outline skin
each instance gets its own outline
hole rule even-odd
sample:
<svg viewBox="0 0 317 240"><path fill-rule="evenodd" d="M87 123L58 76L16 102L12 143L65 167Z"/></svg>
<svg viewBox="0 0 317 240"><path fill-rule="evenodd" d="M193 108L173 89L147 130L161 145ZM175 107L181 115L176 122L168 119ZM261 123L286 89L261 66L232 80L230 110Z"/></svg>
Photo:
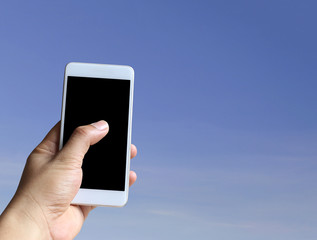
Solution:
<svg viewBox="0 0 317 240"><path fill-rule="evenodd" d="M60 123L56 124L43 140L33 151L30 155L25 166L17 191L10 203L0 217L0 238L4 240L7 239L52 239L56 240L73 239L79 232L90 211L95 207L87 206L71 205L72 198L74 198L80 187L82 179L82 164L83 158L90 146L96 143L106 136L109 130L108 124L104 121L100 121L90 125L82 126L76 129L63 149L59 151L59 141ZM135 172L130 171L129 182L130 186L135 182L137 177ZM136 157L137 151L135 146L131 144L131 158Z"/></svg>

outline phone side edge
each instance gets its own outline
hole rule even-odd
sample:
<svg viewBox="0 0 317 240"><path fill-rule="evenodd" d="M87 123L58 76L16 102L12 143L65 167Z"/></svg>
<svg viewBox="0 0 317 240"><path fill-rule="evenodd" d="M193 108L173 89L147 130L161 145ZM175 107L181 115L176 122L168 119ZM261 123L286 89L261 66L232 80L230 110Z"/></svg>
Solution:
<svg viewBox="0 0 317 240"><path fill-rule="evenodd" d="M67 68L70 66L71 62L65 66L64 76L63 85L62 106L61 111L61 116L60 133L60 138L59 149L61 150L63 146L64 129L65 113L66 102L67 84Z"/></svg>
<svg viewBox="0 0 317 240"><path fill-rule="evenodd" d="M129 179L131 160L131 154L132 134L132 124L133 108L134 88L134 69L130 66L125 66L129 69L131 76L129 80L130 80L130 92L129 111L129 118L128 122L129 126L128 130L127 149L127 155L126 176L125 191L126 195L125 202L121 205L119 206L121 207L125 206L127 204L129 195Z"/></svg>

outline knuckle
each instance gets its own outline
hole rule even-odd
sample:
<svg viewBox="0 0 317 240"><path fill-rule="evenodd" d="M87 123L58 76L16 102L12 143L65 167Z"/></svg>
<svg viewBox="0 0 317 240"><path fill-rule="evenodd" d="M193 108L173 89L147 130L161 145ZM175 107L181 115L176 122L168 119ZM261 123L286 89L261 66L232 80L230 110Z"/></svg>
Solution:
<svg viewBox="0 0 317 240"><path fill-rule="evenodd" d="M52 155L53 157L54 153L50 148L44 147L40 145L36 147L36 148L31 152L35 154L46 155Z"/></svg>
<svg viewBox="0 0 317 240"><path fill-rule="evenodd" d="M74 132L75 137L76 136L80 136L86 138L89 136L89 132L87 128L84 126L79 126L81 127L77 127Z"/></svg>

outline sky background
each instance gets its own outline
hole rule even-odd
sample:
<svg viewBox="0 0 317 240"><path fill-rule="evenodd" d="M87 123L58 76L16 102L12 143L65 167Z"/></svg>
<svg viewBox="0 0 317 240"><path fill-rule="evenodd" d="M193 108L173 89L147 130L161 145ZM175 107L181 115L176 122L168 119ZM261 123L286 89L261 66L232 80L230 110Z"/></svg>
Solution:
<svg viewBox="0 0 317 240"><path fill-rule="evenodd" d="M138 174L138 181L131 189L127 206L123 208L98 208L91 213L77 239L148 239L285 240L317 240L317 72L317 60L316 1L289 1L283 0L257 1L91 1L0 1L0 110L0 210L4 209L14 193L27 156L60 118L64 67L70 61L131 65L135 70L135 86L132 141L139 149L138 155L130 165Z"/></svg>

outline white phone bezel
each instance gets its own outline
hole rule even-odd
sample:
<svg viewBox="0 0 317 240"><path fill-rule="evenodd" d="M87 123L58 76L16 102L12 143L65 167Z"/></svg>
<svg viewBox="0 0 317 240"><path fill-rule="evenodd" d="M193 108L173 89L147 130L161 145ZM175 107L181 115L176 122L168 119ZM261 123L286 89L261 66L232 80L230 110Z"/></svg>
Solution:
<svg viewBox="0 0 317 240"><path fill-rule="evenodd" d="M127 202L128 198L129 182L131 141L132 121L133 99L134 77L134 72L133 68L129 66L119 65L101 64L83 63L71 62L66 65L64 78L62 108L61 125L60 140L60 150L63 145L64 122L67 90L67 82L68 76L85 77L104 78L122 80L130 80L130 94L129 111L128 134L127 144L126 167L125 186L124 191L98 190L92 189L80 189L71 204L98 206L106 206L123 207Z"/></svg>

